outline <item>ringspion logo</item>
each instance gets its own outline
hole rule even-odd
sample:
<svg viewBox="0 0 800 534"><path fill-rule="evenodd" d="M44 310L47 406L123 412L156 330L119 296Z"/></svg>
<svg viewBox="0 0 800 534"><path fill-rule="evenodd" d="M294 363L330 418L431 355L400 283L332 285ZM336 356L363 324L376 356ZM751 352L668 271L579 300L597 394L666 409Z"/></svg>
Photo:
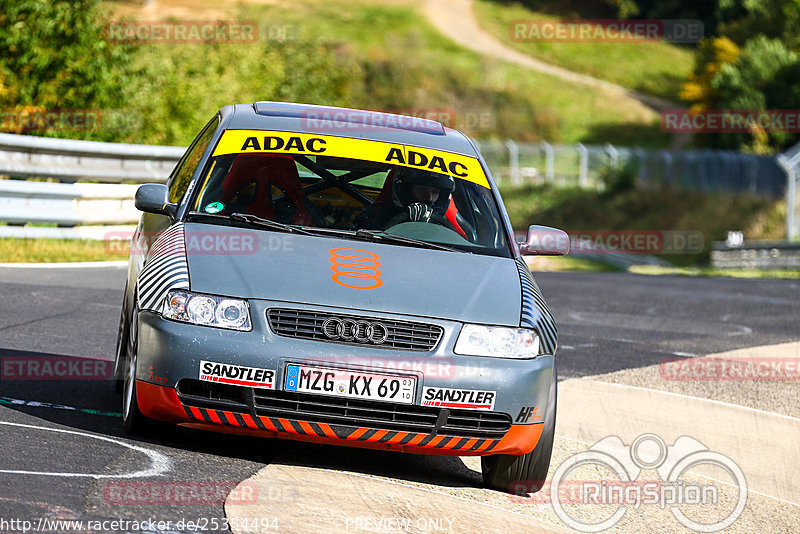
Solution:
<svg viewBox="0 0 800 534"><path fill-rule="evenodd" d="M668 510L678 523L696 532L716 532L731 526L745 510L748 494L748 486L743 470L728 456L711 450L701 442L689 436L679 436L671 446L657 434L644 433L627 445L618 436L609 436L592 445L588 450L569 457L557 467L550 481L518 481L510 487L513 502L539 505L550 504L562 523L578 532L591 533L601 532L617 525L629 509L637 509L646 506ZM711 522L700 522L693 512L702 506ZM706 472L711 470L716 478L700 476L697 471ZM534 489L542 490L528 498L523 496ZM657 477L649 476L654 471Z"/></svg>

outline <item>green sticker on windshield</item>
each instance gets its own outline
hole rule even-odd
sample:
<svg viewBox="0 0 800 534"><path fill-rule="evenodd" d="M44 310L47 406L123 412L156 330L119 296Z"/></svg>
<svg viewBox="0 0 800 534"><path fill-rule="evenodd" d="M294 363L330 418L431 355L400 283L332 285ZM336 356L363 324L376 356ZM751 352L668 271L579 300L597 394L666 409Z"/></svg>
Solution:
<svg viewBox="0 0 800 534"><path fill-rule="evenodd" d="M224 207L223 203L219 202L213 202L204 207L204 211L207 213L215 214L223 210L225 208Z"/></svg>

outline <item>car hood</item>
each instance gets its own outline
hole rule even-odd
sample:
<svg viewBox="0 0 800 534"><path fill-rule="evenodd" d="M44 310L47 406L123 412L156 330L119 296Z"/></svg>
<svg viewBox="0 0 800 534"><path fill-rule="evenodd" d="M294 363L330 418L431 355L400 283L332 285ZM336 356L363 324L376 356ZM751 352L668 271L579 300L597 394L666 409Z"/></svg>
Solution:
<svg viewBox="0 0 800 534"><path fill-rule="evenodd" d="M357 240L312 236L193 223L186 223L185 238L191 289L198 292L243 298L272 300L359 310L422 316L467 322L518 326L520 321L521 295L519 274L513 259L393 245ZM378 262L380 273L376 278L372 261ZM377 286L370 289L358 289L346 286ZM348 255L372 259L353 261ZM336 266L344 274L334 279ZM348 277L347 272L362 273Z"/></svg>

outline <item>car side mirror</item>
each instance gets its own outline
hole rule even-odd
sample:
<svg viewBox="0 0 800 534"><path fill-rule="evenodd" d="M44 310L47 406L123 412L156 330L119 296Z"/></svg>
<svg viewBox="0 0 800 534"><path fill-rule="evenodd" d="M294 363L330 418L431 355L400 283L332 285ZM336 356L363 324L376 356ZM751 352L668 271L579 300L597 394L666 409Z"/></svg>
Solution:
<svg viewBox="0 0 800 534"><path fill-rule="evenodd" d="M134 204L137 209L143 212L165 215L173 217L177 214L177 205L169 202L168 197L168 188L163 184L143 184L136 191Z"/></svg>
<svg viewBox="0 0 800 534"><path fill-rule="evenodd" d="M565 231L550 227L533 225L528 228L526 241L519 246L521 255L554 256L560 256L568 254L570 249L570 240L569 236Z"/></svg>

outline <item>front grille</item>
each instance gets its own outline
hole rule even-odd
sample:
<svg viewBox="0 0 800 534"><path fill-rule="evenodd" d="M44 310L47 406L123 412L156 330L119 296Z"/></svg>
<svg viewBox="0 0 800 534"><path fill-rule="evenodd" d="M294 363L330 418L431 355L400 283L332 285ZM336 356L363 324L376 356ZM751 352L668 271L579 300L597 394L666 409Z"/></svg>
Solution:
<svg viewBox="0 0 800 534"><path fill-rule="evenodd" d="M355 345L366 345L371 347L425 352L433 350L441 339L443 332L443 328L436 325L386 319L335 314L323 312L291 309L269 309L266 314L271 330L279 335L289 337ZM387 332L386 339L378 343L370 340L353 340L331 339L323 330L323 323L329 319L335 319L357 321L366 321L370 323L379 323L386 327Z"/></svg>
<svg viewBox="0 0 800 534"><path fill-rule="evenodd" d="M178 395L183 405L201 408L226 410L265 417L304 421L352 427L362 427L414 433L500 439L510 429L512 421L508 414L496 412L428 407L332 397L207 383L192 379L184 379L179 383Z"/></svg>
<svg viewBox="0 0 800 534"><path fill-rule="evenodd" d="M193 379L184 379L179 382L177 392L179 399L184 405L210 409L220 409L243 413L251 412L252 397L251 388L210 382Z"/></svg>

